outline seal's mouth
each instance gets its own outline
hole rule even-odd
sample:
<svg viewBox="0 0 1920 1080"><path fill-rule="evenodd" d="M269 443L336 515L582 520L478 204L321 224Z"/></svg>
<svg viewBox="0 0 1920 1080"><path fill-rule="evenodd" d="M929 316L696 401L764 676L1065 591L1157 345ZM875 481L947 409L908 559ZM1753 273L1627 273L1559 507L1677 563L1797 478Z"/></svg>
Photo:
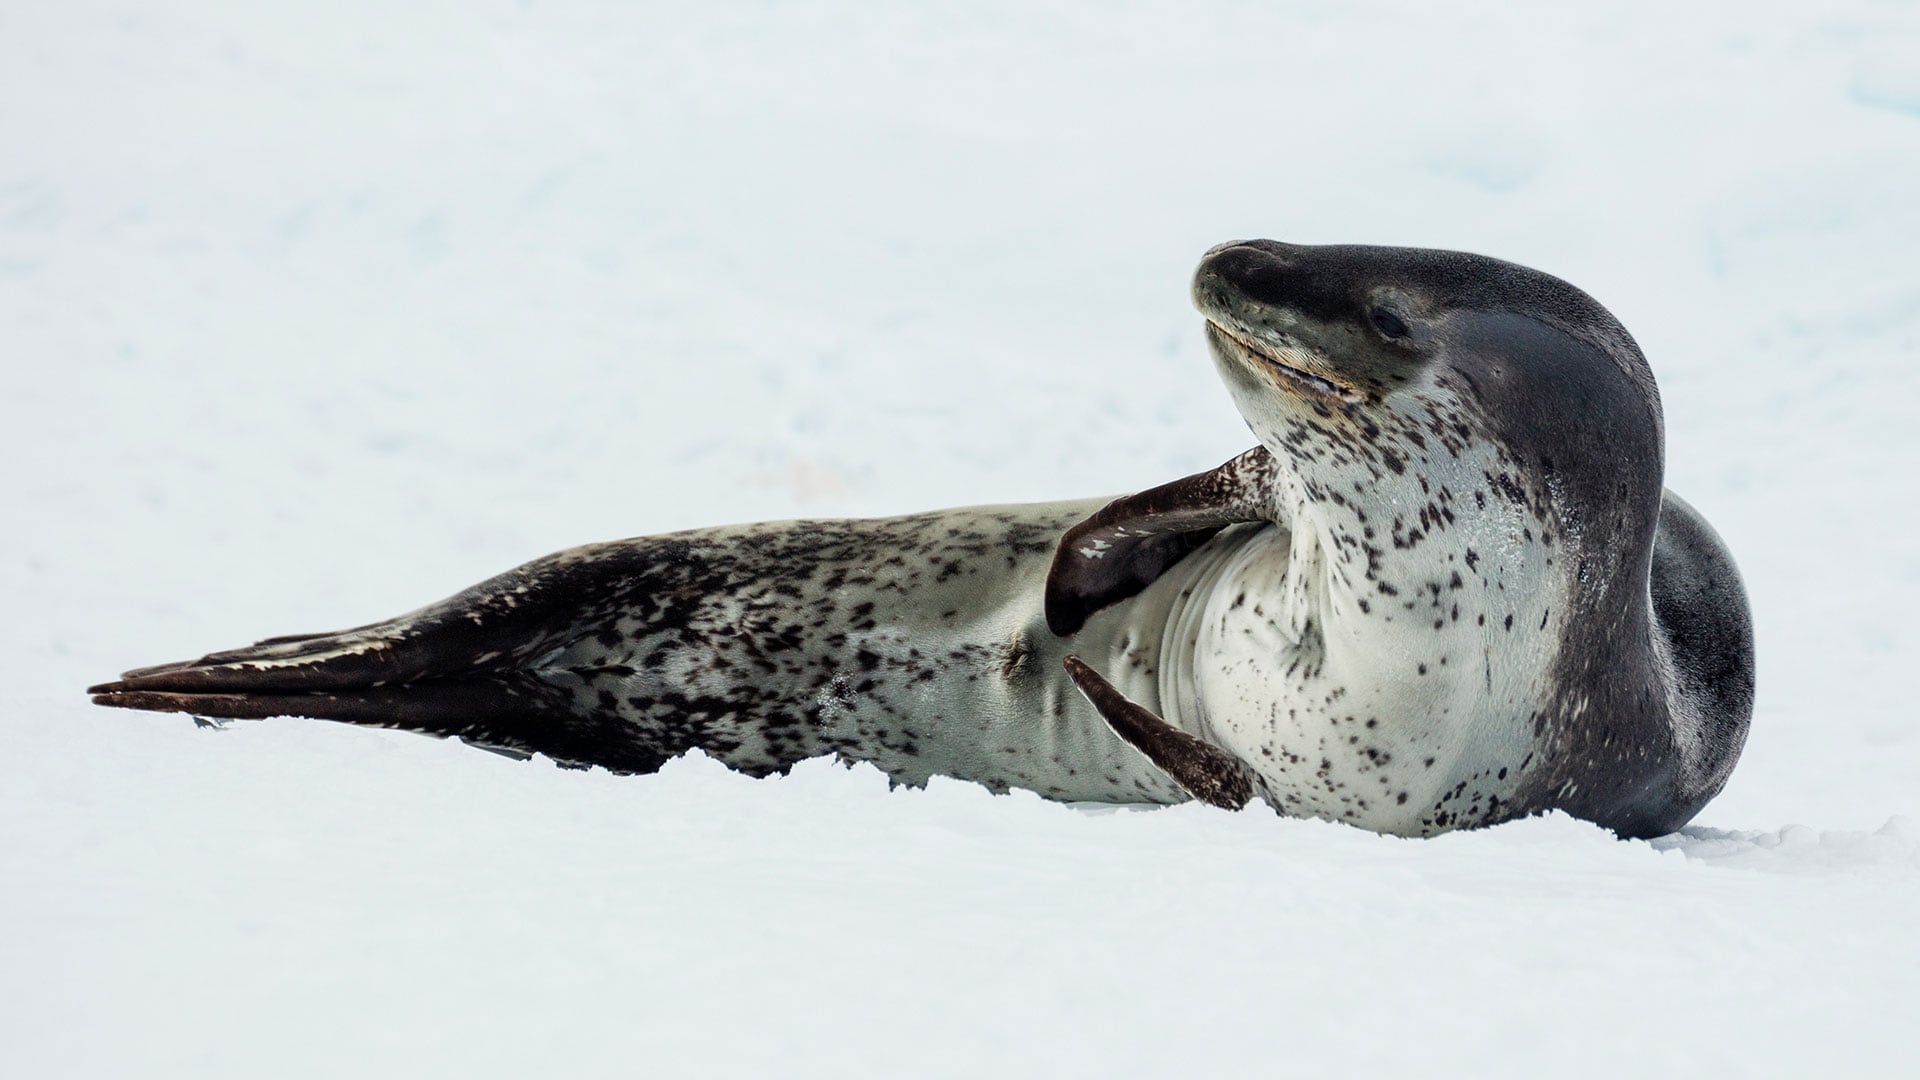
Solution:
<svg viewBox="0 0 1920 1080"><path fill-rule="evenodd" d="M1279 376L1294 387L1316 395L1344 402L1358 402L1361 398L1356 391L1340 382L1318 373L1304 369L1289 361L1303 358L1300 351L1258 341L1208 318L1207 323L1208 336L1217 344L1222 344L1243 357L1259 361L1265 368Z"/></svg>

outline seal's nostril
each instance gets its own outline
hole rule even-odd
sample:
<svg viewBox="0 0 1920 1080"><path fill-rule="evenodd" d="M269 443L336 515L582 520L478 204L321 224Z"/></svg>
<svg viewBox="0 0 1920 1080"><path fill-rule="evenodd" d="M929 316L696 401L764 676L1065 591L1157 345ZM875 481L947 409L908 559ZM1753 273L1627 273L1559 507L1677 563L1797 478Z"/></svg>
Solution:
<svg viewBox="0 0 1920 1080"><path fill-rule="evenodd" d="M1233 246L1210 257L1204 265L1223 282L1253 300L1271 304L1285 303L1291 291L1289 287L1292 276L1288 259L1263 246L1253 246L1255 242Z"/></svg>

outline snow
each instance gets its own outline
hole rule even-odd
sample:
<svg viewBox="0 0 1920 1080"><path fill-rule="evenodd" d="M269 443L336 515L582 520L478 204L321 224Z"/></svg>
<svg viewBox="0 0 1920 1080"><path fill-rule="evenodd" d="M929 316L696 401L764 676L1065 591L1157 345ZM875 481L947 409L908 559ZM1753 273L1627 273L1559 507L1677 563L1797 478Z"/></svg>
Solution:
<svg viewBox="0 0 1920 1080"><path fill-rule="evenodd" d="M73 2L0 8L0 478L4 484L0 825L0 1073L7 1075L670 1075L1621 1074L1907 1075L1920 1048L1920 750L1908 677L1916 643L1920 352L1920 11L1907 4L1602 3L1516 15L1506 5L1272 4L239 4ZM892 792L873 770L818 763L760 782L693 758L646 779L571 772L430 740L287 720L217 729L88 706L80 688L132 665L398 613L544 552L591 540L753 518L866 514L1129 491L1220 463L1250 443L1206 361L1185 279L1207 245L1243 236L1464 247L1542 267L1593 292L1635 332L1663 385L1670 485L1710 517L1742 560L1757 617L1761 688L1750 746L1726 793L1680 836L1629 844L1560 816L1416 843L1254 812L1066 807L952 783Z"/></svg>

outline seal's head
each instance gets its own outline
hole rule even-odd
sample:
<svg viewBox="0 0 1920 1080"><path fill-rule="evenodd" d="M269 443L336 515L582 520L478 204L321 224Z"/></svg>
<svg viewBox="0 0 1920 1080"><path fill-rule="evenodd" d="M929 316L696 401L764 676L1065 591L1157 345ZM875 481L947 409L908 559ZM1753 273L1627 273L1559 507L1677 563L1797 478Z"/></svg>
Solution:
<svg viewBox="0 0 1920 1080"><path fill-rule="evenodd" d="M1215 361L1261 446L1213 470L1114 501L1064 534L1047 582L1047 625L1062 636L1079 632L1089 614L1140 592L1191 553L1200 565L1149 606L1183 648L1157 686L1171 724L1124 700L1076 661L1068 671L1111 726L1195 797L1236 806L1255 788L1283 809L1417 835L1559 807L1630 836L1653 836L1681 825L1722 785L1744 737L1752 699L1751 626L1737 574L1712 530L1681 503L1662 501L1660 404L1645 359L1618 321L1585 293L1552 276L1498 260L1448 251L1247 241L1208 251L1193 283Z"/></svg>
<svg viewBox="0 0 1920 1080"><path fill-rule="evenodd" d="M1192 289L1217 365L1250 428L1297 481L1295 498L1327 508L1324 496L1362 492L1363 502L1423 505L1443 485L1452 495L1487 491L1537 520L1533 530L1575 540L1588 528L1644 563L1661 495L1661 420L1657 393L1644 357L1620 323L1590 296L1558 278L1516 264L1460 252L1352 245L1311 246L1256 240L1222 244L1205 254Z"/></svg>

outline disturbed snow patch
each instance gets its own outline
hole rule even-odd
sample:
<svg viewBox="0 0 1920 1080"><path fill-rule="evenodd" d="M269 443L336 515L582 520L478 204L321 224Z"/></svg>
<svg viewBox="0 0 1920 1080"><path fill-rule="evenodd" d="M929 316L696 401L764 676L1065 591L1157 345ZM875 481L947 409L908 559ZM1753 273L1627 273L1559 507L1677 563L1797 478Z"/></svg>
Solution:
<svg viewBox="0 0 1920 1080"><path fill-rule="evenodd" d="M1660 851L1679 851L1689 859L1717 865L1791 873L1819 873L1871 867L1902 866L1920 870L1920 827L1905 815L1895 815L1874 832L1851 830L1818 830L1795 823L1770 832L1689 827L1677 833L1650 841Z"/></svg>

